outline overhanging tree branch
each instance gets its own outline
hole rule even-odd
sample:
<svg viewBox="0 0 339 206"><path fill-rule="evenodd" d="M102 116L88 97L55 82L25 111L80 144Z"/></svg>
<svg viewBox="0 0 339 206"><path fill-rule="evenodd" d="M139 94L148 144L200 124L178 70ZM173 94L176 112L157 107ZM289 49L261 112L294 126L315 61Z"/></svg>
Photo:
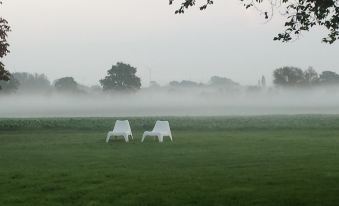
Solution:
<svg viewBox="0 0 339 206"><path fill-rule="evenodd" d="M9 48L9 45L7 41L7 33L10 32L10 26L9 26L7 21L1 17L0 18L0 59L1 59L9 53L8 46ZM9 72L5 70L4 64L0 61L0 80L8 81L10 78L10 74ZM2 1L0 0L0 6L2 3Z"/></svg>
<svg viewBox="0 0 339 206"><path fill-rule="evenodd" d="M299 37L298 36L305 31L310 31L311 28L315 26L323 26L328 32L327 36L322 39L323 42L331 44L339 39L339 0L240 0L246 9L254 8L267 19L272 18L275 9L279 9L283 8L285 10L280 14L287 16L285 24L285 30L277 35L274 39L284 42L288 42ZM177 14L183 14L188 9L196 5L196 0L184 0L175 12ZM204 0L199 6L200 10L206 9L208 5L215 3L211 0ZM270 7L263 10L258 7L264 3L269 3ZM169 0L171 5L176 0Z"/></svg>

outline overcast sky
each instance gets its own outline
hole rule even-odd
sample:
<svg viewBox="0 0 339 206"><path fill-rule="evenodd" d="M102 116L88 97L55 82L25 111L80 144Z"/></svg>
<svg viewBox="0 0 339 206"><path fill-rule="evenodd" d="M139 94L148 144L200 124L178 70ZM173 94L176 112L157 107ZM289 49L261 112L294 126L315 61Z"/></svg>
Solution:
<svg viewBox="0 0 339 206"><path fill-rule="evenodd" d="M0 12L2 16L8 20L13 30L9 37L11 54L6 57L5 62L8 69L12 72L21 72L44 73L52 80L66 76L73 76L79 83L91 85L98 84L98 80L104 77L108 69L119 60L137 67L144 86L148 85L151 70L151 79L165 84L172 80L181 80L185 79L202 82L208 81L209 77L214 75L225 76L243 84L255 84L261 75L265 75L271 82L272 70L280 66L291 65L305 68L312 66L319 71L330 69L339 72L339 43L328 45L320 42L324 34L320 29L312 30L312 33L305 33L299 40L286 44L272 41L275 34L283 30L281 17L276 13L275 18L266 24L257 11L246 11L242 6L239 0L215 0L215 4L202 12L197 8L193 8L184 15L174 15L175 6L168 6L168 0L145 0L141 1L131 0L31 0L5 0Z"/></svg>

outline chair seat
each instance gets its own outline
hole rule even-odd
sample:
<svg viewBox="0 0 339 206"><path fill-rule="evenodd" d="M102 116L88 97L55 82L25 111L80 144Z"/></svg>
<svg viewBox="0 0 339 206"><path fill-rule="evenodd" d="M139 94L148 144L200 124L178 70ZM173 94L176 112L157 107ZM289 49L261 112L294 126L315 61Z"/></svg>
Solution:
<svg viewBox="0 0 339 206"><path fill-rule="evenodd" d="M159 142L163 142L163 137L167 136L170 137L171 141L173 141L171 132L170 128L169 123L168 121L157 121L152 131L145 131L142 138L142 143L146 137L149 136L157 136L159 140Z"/></svg>
<svg viewBox="0 0 339 206"><path fill-rule="evenodd" d="M109 131L107 134L106 142L109 142L110 137L113 136L123 136L126 142L130 141L128 140L129 136L131 136L133 140L133 137L129 122L128 120L122 120L124 121L118 120L117 120L114 127L113 131Z"/></svg>

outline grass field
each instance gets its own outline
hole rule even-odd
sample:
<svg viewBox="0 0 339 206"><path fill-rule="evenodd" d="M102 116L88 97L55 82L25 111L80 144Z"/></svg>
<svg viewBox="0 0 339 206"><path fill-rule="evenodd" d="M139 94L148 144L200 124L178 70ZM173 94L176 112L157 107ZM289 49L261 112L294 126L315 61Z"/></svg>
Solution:
<svg viewBox="0 0 339 206"><path fill-rule="evenodd" d="M136 140L126 144L121 140L104 143L105 135L116 119L110 118L34 119L0 119L0 205L130 205L305 205L339 205L339 116L326 116L322 115L304 116L294 116L221 117L202 117L162 118L169 120L173 131L174 142L157 143L151 138L141 145L140 138L143 131L151 129L156 118L129 118Z"/></svg>

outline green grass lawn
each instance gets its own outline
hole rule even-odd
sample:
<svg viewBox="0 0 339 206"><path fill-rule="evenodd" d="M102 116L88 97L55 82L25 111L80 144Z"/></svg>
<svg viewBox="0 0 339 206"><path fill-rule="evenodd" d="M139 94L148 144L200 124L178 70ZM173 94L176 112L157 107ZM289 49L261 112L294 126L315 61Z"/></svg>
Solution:
<svg viewBox="0 0 339 206"><path fill-rule="evenodd" d="M150 138L144 143L140 143L140 138L143 131L151 128L156 118L129 118L136 139L128 144L120 140L105 144L105 134L114 124L115 118L32 119L0 119L0 205L165 205L325 205L339 205L339 116L269 116L247 117L202 117L162 118L170 121L175 142L165 141L162 145Z"/></svg>

